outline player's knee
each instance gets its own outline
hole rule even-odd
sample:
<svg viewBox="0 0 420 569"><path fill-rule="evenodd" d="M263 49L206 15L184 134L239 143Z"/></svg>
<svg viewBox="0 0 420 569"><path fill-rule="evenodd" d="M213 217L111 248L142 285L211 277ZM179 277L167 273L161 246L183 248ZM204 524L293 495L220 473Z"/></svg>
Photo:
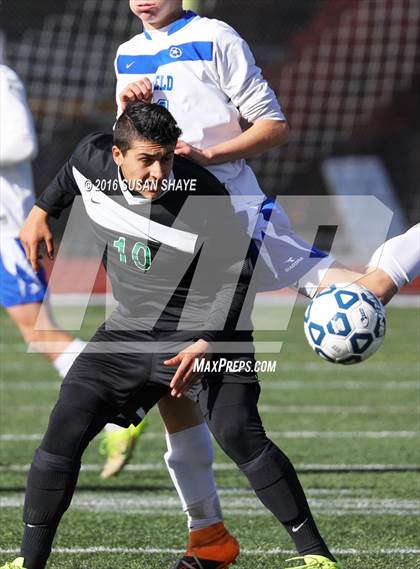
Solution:
<svg viewBox="0 0 420 569"><path fill-rule="evenodd" d="M187 434L186 444L173 444L173 437L178 435L183 436L183 431L171 435L172 443L168 448L167 452L163 455L168 468L176 471L185 466L188 468L206 468L212 465L214 458L214 453L207 427L203 424L186 430ZM189 436L193 431L197 431L197 437Z"/></svg>
<svg viewBox="0 0 420 569"><path fill-rule="evenodd" d="M21 322L17 324L24 340L28 344L36 342L43 342L43 336L42 331L34 329L33 325L31 323Z"/></svg>
<svg viewBox="0 0 420 569"><path fill-rule="evenodd" d="M73 489L76 482L80 466L79 461L62 456L49 453L39 448L36 452L29 472L27 490L23 514L23 521L28 524L38 525L49 524L59 520L70 504Z"/></svg>
<svg viewBox="0 0 420 569"><path fill-rule="evenodd" d="M213 413L212 419L210 423L210 427L213 434L218 443L227 455L238 465L248 462L261 453L269 441L266 436L264 429L261 425L252 425L248 420L248 416L244 413L239 412L232 414L230 421L226 420L226 409L222 409L217 413Z"/></svg>
<svg viewBox="0 0 420 569"><path fill-rule="evenodd" d="M63 386L59 399L51 413L47 430L41 444L41 448L46 452L70 458L80 457L88 443L101 429L109 418L103 411L103 403L94 393L76 385Z"/></svg>
<svg viewBox="0 0 420 569"><path fill-rule="evenodd" d="M283 477L287 470L292 467L289 459L281 450L268 439L267 442L261 453L256 456L250 461L239 465L241 470L249 480L255 490L266 488Z"/></svg>
<svg viewBox="0 0 420 569"><path fill-rule="evenodd" d="M235 449L237 449L240 444L244 434L240 426L236 424L229 425L216 423L214 426L213 433L216 439L223 450L230 456L235 453Z"/></svg>
<svg viewBox="0 0 420 569"><path fill-rule="evenodd" d="M168 432L173 433L180 432L194 427L202 423L203 419L200 408L196 403L186 397L183 397L179 399L175 398L168 394L159 401L158 406L162 419Z"/></svg>
<svg viewBox="0 0 420 569"><path fill-rule="evenodd" d="M70 458L77 455L79 450L80 442L86 429L86 414L66 404L59 400L50 415L48 427L41 444L41 448L48 453L55 454Z"/></svg>

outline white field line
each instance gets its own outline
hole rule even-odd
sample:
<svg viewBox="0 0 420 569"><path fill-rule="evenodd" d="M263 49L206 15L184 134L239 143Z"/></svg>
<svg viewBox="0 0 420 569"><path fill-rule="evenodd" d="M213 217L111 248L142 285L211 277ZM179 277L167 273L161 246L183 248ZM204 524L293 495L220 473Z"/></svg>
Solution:
<svg viewBox="0 0 420 569"><path fill-rule="evenodd" d="M51 296L51 302L54 307L73 307L90 305L91 306L111 306L115 305L115 301L111 293L95 293L91 294L85 293L53 293ZM257 294L255 305L265 307L291 306L294 304L301 306L307 306L308 300L301 295L289 294L264 293L266 294ZM391 307L407 307L420 306L420 294L399 294L392 299Z"/></svg>
<svg viewBox="0 0 420 569"><path fill-rule="evenodd" d="M391 431L385 430L383 431L290 431L270 431L266 433L270 438L291 439L390 439L394 438L401 439L412 439L420 437L420 431ZM30 434L0 434L0 441L5 442L14 442L33 441L40 440L43 435L39 433L32 433ZM149 432L142 435L142 440L151 439L164 439L164 434L161 432Z"/></svg>
<svg viewBox="0 0 420 569"><path fill-rule="evenodd" d="M141 554L165 554L178 555L184 553L185 549L159 548L117 548L99 546L95 547L83 548L78 547L68 548L54 548L52 553L59 554L130 554L136 555ZM372 556L381 555L388 556L411 555L420 555L420 548L409 547L403 548L394 548L360 549L355 548L347 549L331 549L335 555L352 556L367 555ZM297 555L295 550L279 548L265 550L263 549L241 549L241 555L248 556L262 556ZM19 549L15 548L0 548L0 554L14 554L19 553Z"/></svg>
<svg viewBox="0 0 420 569"><path fill-rule="evenodd" d="M326 405L281 405L263 404L258 406L260 412L268 414L270 413L283 414L322 414L329 413L350 415L348 414L376 414L381 413L390 414L420 414L420 406L398 405L334 405L330 406ZM51 411L51 404L49 405L14 405L6 407L13 412L28 412Z"/></svg>
<svg viewBox="0 0 420 569"><path fill-rule="evenodd" d="M134 353L139 352L152 353L151 346L154 346L153 352L165 354L169 352L171 344L166 342L158 342L154 343L148 342L110 342L101 342L101 347L104 354L114 350L117 353ZM64 342L47 342L40 341L30 343L27 347L21 343L16 342L8 343L0 343L0 349L5 352L32 353L58 353L63 351L66 345ZM253 344L256 354L279 354L283 345L283 341L261 341L255 340ZM232 353L245 353L249 351L248 345L243 342L231 342L228 350ZM212 346L214 353L218 353L222 354L226 352L226 344L222 342L214 342Z"/></svg>
<svg viewBox="0 0 420 569"><path fill-rule="evenodd" d="M335 464L317 463L298 463L293 466L300 472L323 472L327 473L348 472L387 472L391 471L395 472L420 471L420 464L357 464L339 463ZM153 463L129 464L125 465L124 470L128 472L145 472L166 471L166 467L163 462ZM10 464L8 465L0 465L0 472L17 472L28 473L30 466L29 464ZM213 464L214 471L234 471L239 472L238 468L232 463L221 463L217 462ZM93 464L85 463L81 468L83 472L100 472L103 468L103 464Z"/></svg>
<svg viewBox="0 0 420 569"><path fill-rule="evenodd" d="M311 496L350 496L359 497L362 495L373 497L374 494L372 489L367 488L305 488L305 494ZM221 496L227 496L238 495L255 497L254 491L250 488L230 488L218 487L218 494Z"/></svg>
<svg viewBox="0 0 420 569"><path fill-rule="evenodd" d="M313 498L320 497L330 497L335 498L343 496L344 497L351 497L361 499L360 497L364 496L368 498L373 498L374 494L373 490L366 488L306 488L305 491L306 496ZM251 498L256 500L254 492L251 488L242 487L244 488L234 488L218 487L218 495L232 497L230 496L241 497L247 499ZM108 498L111 494L116 497L121 497L121 494L116 495L104 489L106 491L98 494ZM80 496L97 496L97 494L81 492ZM13 499L21 498L22 494L15 494L17 495L12 495ZM165 505L168 495L160 493L160 495L165 497ZM168 491L173 491L172 486L168 484ZM140 497L136 494L130 494L136 498ZM154 493L152 497L156 497L158 494ZM2 499L0 497L0 504L3 504ZM5 497L6 501L9 497Z"/></svg>
<svg viewBox="0 0 420 569"><path fill-rule="evenodd" d="M318 380L292 381L279 380L271 381L262 380L261 385L262 389L291 390L311 389L336 390L361 390L365 389L370 390L420 390L420 381L414 380L392 381L369 380L367 381L343 380L319 381ZM39 381L30 382L26 381L8 381L0 381L0 389L25 391L30 390L51 390L58 391L60 384L59 382Z"/></svg>
<svg viewBox="0 0 420 569"><path fill-rule="evenodd" d="M372 380L364 381L346 380L338 381L340 380L322 381L314 380L298 381L284 381L280 379L273 381L262 380L261 385L262 389L289 390L313 389L322 390L361 390L365 389L370 390L420 390L420 381L415 380L397 381L388 381Z"/></svg>
<svg viewBox="0 0 420 569"><path fill-rule="evenodd" d="M103 494L84 493L75 496L72 502L72 509L93 512L117 512L121 514L127 514L140 513L151 516L161 515L181 515L179 499L175 496L162 495L144 496L130 495L126 496L116 495L111 493L107 496ZM420 516L420 500L377 499L371 498L318 498L309 499L311 508L318 513L337 516L343 516L356 514L369 516L382 515L392 515L416 517ZM245 517L262 516L269 516L268 512L255 497L232 497L223 499L223 507L225 514ZM20 494L10 496L0 499L0 508L19 508L23 506L24 496Z"/></svg>
<svg viewBox="0 0 420 569"><path fill-rule="evenodd" d="M284 405L262 404L258 406L259 411L265 413L281 413L305 415L306 414L323 414L327 413L342 414L373 414L381 412L387 414L391 413L404 414L420 414L420 406L398 405L330 405Z"/></svg>
<svg viewBox="0 0 420 569"><path fill-rule="evenodd" d="M305 488L305 494L313 497L324 496L351 496L359 498L362 494L368 497L374 497L374 491L368 488ZM250 488L245 487L241 488L230 488L218 487L218 494L221 496L248 496L255 499L254 491Z"/></svg>
<svg viewBox="0 0 420 569"><path fill-rule="evenodd" d="M420 363L416 361L412 362L372 362L368 361L358 365L349 366L349 367L332 364L321 360L317 361L304 362L300 361L292 361L288 360L283 362L280 359L279 364L278 371L293 371L297 370L310 371L317 371L324 372L329 371L338 375L340 371L351 375L356 372L366 375L372 372L384 372L395 373L402 370L400 369L414 371L420 370Z"/></svg>
<svg viewBox="0 0 420 569"><path fill-rule="evenodd" d="M407 517L412 518L413 512L401 511L396 509L392 510L377 510L373 511L363 510L357 510L339 511L332 509L319 509L313 508L313 511L320 515L329 516L339 518L354 516L374 517L375 516L393 516L401 518ZM158 516L173 517L179 517L182 511L169 510L158 513L155 508L149 509L141 508L129 510L126 509L119 511L117 505L106 509L95 509L87 507L83 508L74 508L75 511L88 511L94 513L118 513L119 515L132 516L154 517ZM237 517L242 519L247 518L267 518L272 515L267 511L261 510L254 510L232 509L228 507L223 507L223 514L232 517ZM14 508L21 510L22 504ZM1 506L5 508L8 506Z"/></svg>
<svg viewBox="0 0 420 569"><path fill-rule="evenodd" d="M172 509L180 510L180 503L177 496L173 495L155 493L151 495L144 496L131 493L122 494L118 493L112 493L81 492L76 494L72 502L74 507L102 510L117 507L123 509L153 508ZM399 508L403 510L416 512L420 516L420 500L412 500L389 498L365 498L355 497L335 498L319 496L311 499L311 506L315 508L342 509L365 509L378 510ZM265 509L255 496L247 496L235 497L231 495L224 499L224 507L248 510L249 509ZM23 505L24 498L23 493L19 493L0 498L0 506L5 507L17 507Z"/></svg>
<svg viewBox="0 0 420 569"><path fill-rule="evenodd" d="M296 371L312 371L326 373L330 372L334 374L345 373L353 375L353 373L361 373L364 375L369 375L373 372L390 373L396 374L402 370L416 372L420 371L420 363L416 361L412 362L365 362L362 364L348 367L330 364L321 360L308 362L296 361L282 361L279 359L277 372ZM28 368L28 362L18 361L2 362L2 373L10 371L23 370ZM31 370L33 365L36 367L45 368L48 364L43 361L35 361L31 363ZM10 350L12 346L20 346L25 354L25 349L23 344L4 344Z"/></svg>
<svg viewBox="0 0 420 569"><path fill-rule="evenodd" d="M0 381L0 389L5 390L22 390L24 391L31 390L35 391L40 390L49 390L58 391L60 387L61 383L60 382L46 381Z"/></svg>

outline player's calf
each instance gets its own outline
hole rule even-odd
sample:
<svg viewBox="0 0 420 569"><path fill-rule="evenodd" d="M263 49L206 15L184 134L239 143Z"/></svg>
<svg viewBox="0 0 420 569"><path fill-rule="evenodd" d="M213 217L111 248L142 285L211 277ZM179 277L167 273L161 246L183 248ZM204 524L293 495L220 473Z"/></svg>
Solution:
<svg viewBox="0 0 420 569"><path fill-rule="evenodd" d="M48 560L56 530L63 514L69 507L80 469L80 461L74 459L52 454L37 448L29 473L23 515L23 520L25 525L21 551L27 569L42 569Z"/></svg>
<svg viewBox="0 0 420 569"><path fill-rule="evenodd" d="M257 408L259 389L254 383L212 385L209 381L209 388L200 394L200 405L207 419L212 433L222 448L236 463L238 467L248 479L257 496L264 505L280 522L294 541L297 551L303 555L319 555L336 562L319 532L310 510L306 497L295 470L288 458L266 435ZM217 399L212 391L217 390Z"/></svg>
<svg viewBox="0 0 420 569"><path fill-rule="evenodd" d="M44 569L51 551L52 544L57 528L64 513L69 507L77 481L82 453L89 442L102 428L106 421L104 403L92 392L74 385L62 387L59 400L51 413L48 428L40 447L36 450L29 474L25 498L23 519L25 525L21 548L21 553L24 559L24 568L29 569Z"/></svg>

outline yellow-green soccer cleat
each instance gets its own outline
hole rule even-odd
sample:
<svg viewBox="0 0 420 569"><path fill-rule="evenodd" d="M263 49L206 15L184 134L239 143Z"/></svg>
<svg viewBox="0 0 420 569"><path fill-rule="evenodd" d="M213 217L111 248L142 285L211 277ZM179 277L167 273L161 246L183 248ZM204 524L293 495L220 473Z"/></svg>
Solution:
<svg viewBox="0 0 420 569"><path fill-rule="evenodd" d="M102 471L100 475L102 479L106 479L119 473L131 457L138 438L144 431L147 425L146 419L145 419L137 426L131 425L128 428L104 433L99 450L100 454L107 457Z"/></svg>
<svg viewBox="0 0 420 569"><path fill-rule="evenodd" d="M296 557L287 560L287 562L296 561L304 561L304 564L302 565L291 567L288 569L343 569L343 567L337 562L332 561L324 556L314 555L304 555L306 556Z"/></svg>
<svg viewBox="0 0 420 569"><path fill-rule="evenodd" d="M25 569L24 564L24 559L23 557L19 557L12 562L8 562L0 567L0 569L17 569L17 568L21 569Z"/></svg>

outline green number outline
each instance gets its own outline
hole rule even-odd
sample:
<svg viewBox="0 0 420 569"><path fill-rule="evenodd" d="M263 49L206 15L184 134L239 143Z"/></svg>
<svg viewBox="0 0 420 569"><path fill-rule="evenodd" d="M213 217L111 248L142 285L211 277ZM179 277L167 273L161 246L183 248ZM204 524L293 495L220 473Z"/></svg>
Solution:
<svg viewBox="0 0 420 569"><path fill-rule="evenodd" d="M151 251L148 246L141 242L136 242L133 247L132 252L132 258L135 265L140 269L147 271L151 268ZM144 264L139 259L139 254L140 250L144 250Z"/></svg>
<svg viewBox="0 0 420 569"><path fill-rule="evenodd" d="M124 237L119 237L119 239L113 242L113 246L117 248L119 254L119 258L120 262L125 264L127 263L127 259L125 253L126 242L126 238Z"/></svg>
<svg viewBox="0 0 420 569"><path fill-rule="evenodd" d="M131 254L133 262L137 268L146 271L150 270L151 264L151 251L149 247L145 244L141 242L136 242L133 247ZM127 264L127 258L125 253L126 245L126 238L121 236L120 235L119 239L114 241L113 245L118 251L119 255L119 259L121 263ZM139 253L142 249L144 253L144 263L141 262L139 258Z"/></svg>

